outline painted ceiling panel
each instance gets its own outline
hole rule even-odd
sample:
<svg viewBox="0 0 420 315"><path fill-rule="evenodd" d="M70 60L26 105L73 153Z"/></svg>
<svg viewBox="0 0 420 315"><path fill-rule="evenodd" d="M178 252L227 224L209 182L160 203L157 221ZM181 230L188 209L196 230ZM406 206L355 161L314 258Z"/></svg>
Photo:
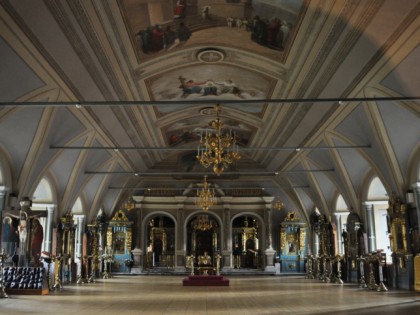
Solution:
<svg viewBox="0 0 420 315"><path fill-rule="evenodd" d="M112 158L112 155L106 150L88 150L86 161L84 165L84 170L86 171L90 171L95 170L99 168L107 161ZM91 145L94 147L100 147L100 144L96 141Z"/></svg>
<svg viewBox="0 0 420 315"><path fill-rule="evenodd" d="M52 131L49 135L47 143L50 145L54 145L58 146L60 145L64 145L72 141L73 138L86 131L86 127L82 123L75 115L75 114L65 107L61 107L56 110L52 124L51 129Z"/></svg>
<svg viewBox="0 0 420 315"><path fill-rule="evenodd" d="M219 99L228 100L251 100L266 99L270 97L276 81L262 74L260 74L236 67L221 65L196 65L167 72L163 75L146 80L146 84L150 86L149 91L151 100L214 100L215 104ZM173 111L180 109L175 106L168 108L162 108L158 106L157 108L160 113L168 113L169 108ZM257 113L257 107L246 107L246 110ZM259 108L260 112L263 109Z"/></svg>
<svg viewBox="0 0 420 315"><path fill-rule="evenodd" d="M336 149L344 164L345 170L350 178L355 191L359 193L359 189L362 183L361 181L367 173L371 168L369 164L363 156L356 150L340 149ZM334 142L335 145L339 146L346 145L343 142L335 139Z"/></svg>
<svg viewBox="0 0 420 315"><path fill-rule="evenodd" d="M15 53L9 45L0 37L0 101L13 101L33 90L43 86L44 82L38 77L19 55ZM25 85L21 83L25 81Z"/></svg>
<svg viewBox="0 0 420 315"><path fill-rule="evenodd" d="M398 65L397 65L381 83L382 84L400 94L406 96L415 96L419 94L420 78L420 72L416 70L418 69L418 62L420 59L420 46L418 46Z"/></svg>
<svg viewBox="0 0 420 315"><path fill-rule="evenodd" d="M249 50L272 58L279 57L291 36L290 35L298 21L299 14L302 9L303 1L299 0L290 5L291 1L276 1L254 0L250 2L234 1L218 2L202 0L176 1L154 1L150 3L140 0L120 0L120 4L128 29L138 51L138 55L141 60L147 60L165 53L166 50L174 51L203 42L218 45L226 43L232 46L238 45L242 50L246 44ZM261 26L261 32L251 32L251 24L257 24ZM266 33L262 29L267 24L274 30ZM203 10L209 6L208 14L203 14ZM158 38L165 38L163 42ZM282 32L277 31L281 28Z"/></svg>
<svg viewBox="0 0 420 315"><path fill-rule="evenodd" d="M57 180L59 183L60 191L65 188L69 175L69 173L74 165L76 156L81 152L75 149L74 155L66 155L70 152L61 151L56 149L50 149L50 146L55 145L67 145L67 144L84 146L85 138L81 139L76 138L82 133L85 132L86 128L67 107L60 107L54 112L52 122L50 129L42 143L43 150L41 150L37 159L37 164L34 168L33 177L33 181L38 176L49 163L51 163L53 158L55 158L52 168ZM55 155L59 152L58 156Z"/></svg>
<svg viewBox="0 0 420 315"><path fill-rule="evenodd" d="M67 188L68 182L73 170L74 172L76 162L82 150L62 150L53 162L50 167L51 170L54 175L56 181L58 186L57 189L60 194L63 194ZM86 139L82 139L73 144L77 146L82 146Z"/></svg>
<svg viewBox="0 0 420 315"><path fill-rule="evenodd" d="M368 145L372 143L373 132L370 127L370 124L366 116L365 110L363 106L359 105L337 126L335 130L349 138L354 144L361 145Z"/></svg>
<svg viewBox="0 0 420 315"><path fill-rule="evenodd" d="M407 170L409 158L413 151L420 145L420 115L418 116L412 115L412 113L406 110L401 109L401 105L390 102L383 102L379 107L387 132L393 146L393 150L398 158L402 172L405 174ZM400 140L404 138L404 142Z"/></svg>
<svg viewBox="0 0 420 315"><path fill-rule="evenodd" d="M319 186L319 188L322 193L323 197L328 205L332 203L332 200L335 195L336 191L336 184L328 177L326 173L314 173L313 175L316 179L316 181ZM310 163L311 167L315 168L317 166L312 163ZM332 209L328 209L329 212Z"/></svg>
<svg viewBox="0 0 420 315"><path fill-rule="evenodd" d="M23 167L37 130L44 108L30 108L20 109L8 115L7 119L1 120L0 127L0 143L8 150L9 155L13 157L12 161L15 177L18 178Z"/></svg>
<svg viewBox="0 0 420 315"><path fill-rule="evenodd" d="M326 168L324 169L330 168L334 168L335 165L333 159L332 161L331 152L333 150L314 150L309 153L308 157L319 167L317 168ZM323 146L327 146L325 143L321 143L317 145L321 147Z"/></svg>
<svg viewBox="0 0 420 315"><path fill-rule="evenodd" d="M100 186L106 175L97 175L99 176L95 176L91 177L84 187L83 192L84 197L85 197L88 204L92 204L94 200L96 195L101 191Z"/></svg>

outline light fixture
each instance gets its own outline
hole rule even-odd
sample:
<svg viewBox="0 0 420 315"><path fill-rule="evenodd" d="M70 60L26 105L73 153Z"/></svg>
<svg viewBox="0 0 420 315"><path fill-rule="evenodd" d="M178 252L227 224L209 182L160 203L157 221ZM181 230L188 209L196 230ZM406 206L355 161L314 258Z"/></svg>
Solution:
<svg viewBox="0 0 420 315"><path fill-rule="evenodd" d="M213 165L213 170L215 174L219 175L232 163L240 159L241 157L238 152L238 146L236 143L236 139L235 135L232 136L231 132L222 135L222 130L223 124L220 119L220 114L221 110L220 105L216 105L216 119L211 121L209 125L216 131L214 133L206 129L205 134L202 133L196 158L206 169L212 165Z"/></svg>
<svg viewBox="0 0 420 315"><path fill-rule="evenodd" d="M197 189L197 194L195 202L196 204L197 205L203 209L203 211L208 211L210 207L214 205L216 202L215 193L213 187L211 190L208 186L207 180L207 176L204 176L203 188Z"/></svg>
<svg viewBox="0 0 420 315"><path fill-rule="evenodd" d="M125 210L130 211L134 209L135 207L135 205L131 197L130 197L124 202L124 206L123 206Z"/></svg>
<svg viewBox="0 0 420 315"><path fill-rule="evenodd" d="M277 197L273 202L273 208L279 211L284 207L284 203L281 201L279 197Z"/></svg>
<svg viewBox="0 0 420 315"><path fill-rule="evenodd" d="M194 230L203 231L207 231L212 229L213 227L213 225L208 215L198 215L196 219L192 222L192 227Z"/></svg>

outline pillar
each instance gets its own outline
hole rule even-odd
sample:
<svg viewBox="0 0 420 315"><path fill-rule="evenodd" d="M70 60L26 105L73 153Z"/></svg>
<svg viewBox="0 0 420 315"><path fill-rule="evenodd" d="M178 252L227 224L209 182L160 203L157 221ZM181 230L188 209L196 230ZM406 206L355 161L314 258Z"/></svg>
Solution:
<svg viewBox="0 0 420 315"><path fill-rule="evenodd" d="M3 225L3 218L2 213L5 208L6 203L6 199L8 188L4 186L0 186L0 253L3 246L3 238L2 240L3 233L2 229Z"/></svg>
<svg viewBox="0 0 420 315"><path fill-rule="evenodd" d="M57 205L48 205L47 208L47 217L45 229L45 235L44 242L43 247L44 245L44 251L45 251L51 254L52 252L52 237L53 225L54 213L56 206Z"/></svg>
<svg viewBox="0 0 420 315"><path fill-rule="evenodd" d="M139 274L143 272L143 254L142 245L141 241L142 241L141 235L146 235L142 229L142 206L141 202L142 202L145 196L132 196L135 203L136 215L136 228L137 234L135 238L136 242L135 247L131 252L133 255L134 265L131 269L131 274Z"/></svg>
<svg viewBox="0 0 420 315"><path fill-rule="evenodd" d="M364 204L366 215L366 221L368 237L368 251L371 252L376 251L376 237L375 228L374 211L374 207L372 203L366 202Z"/></svg>
<svg viewBox="0 0 420 315"><path fill-rule="evenodd" d="M416 209L417 217L417 226L420 231L420 182L417 182L412 185L414 196L415 205Z"/></svg>
<svg viewBox="0 0 420 315"><path fill-rule="evenodd" d="M341 225L342 225L341 218L341 214L339 213L335 213L337 230L337 241L338 253L339 255L343 255L343 243Z"/></svg>
<svg viewBox="0 0 420 315"><path fill-rule="evenodd" d="M314 229L313 232L313 241L314 239L313 246L313 252L314 256L318 256L319 254L319 249L320 245L319 238L319 231L318 229Z"/></svg>
<svg viewBox="0 0 420 315"><path fill-rule="evenodd" d="M186 240L186 237L184 237L185 225L185 203L188 197L184 196L176 196L175 198L177 202L177 214L176 212L177 218L175 236L175 249L174 266L176 270L181 271L185 271L186 263L186 255L187 255L186 251L187 245L185 244Z"/></svg>
<svg viewBox="0 0 420 315"><path fill-rule="evenodd" d="M232 244L232 240L231 225L230 227L231 221L231 216L230 212L231 204L233 197L229 196L223 196L219 198L222 200L223 212L223 219L221 231L222 235L221 242L221 249L222 261L223 267L229 268L233 268Z"/></svg>
<svg viewBox="0 0 420 315"><path fill-rule="evenodd" d="M4 210L5 210L8 187L4 186L0 186L0 213Z"/></svg>
<svg viewBox="0 0 420 315"><path fill-rule="evenodd" d="M85 215L75 215L77 223L76 228L76 242L75 259L76 261L80 261L82 257L83 253L83 241L84 225Z"/></svg>
<svg viewBox="0 0 420 315"><path fill-rule="evenodd" d="M85 215L75 215L76 221L76 240L75 257L75 262L77 266L77 276L81 277L82 273L83 253L83 243L84 225Z"/></svg>
<svg viewBox="0 0 420 315"><path fill-rule="evenodd" d="M265 251L265 256L266 260L265 265L265 271L267 271L275 273L274 258L276 252L272 247L272 227L271 220L272 222L271 216L272 212L271 205L271 200L270 203L266 203L266 225L268 230L267 233L267 248Z"/></svg>

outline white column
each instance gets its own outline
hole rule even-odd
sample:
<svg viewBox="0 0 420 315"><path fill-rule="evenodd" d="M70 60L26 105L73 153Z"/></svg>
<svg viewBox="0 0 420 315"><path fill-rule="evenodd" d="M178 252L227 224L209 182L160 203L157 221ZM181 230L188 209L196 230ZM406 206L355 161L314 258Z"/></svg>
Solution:
<svg viewBox="0 0 420 315"><path fill-rule="evenodd" d="M368 235L368 251L371 252L376 251L376 238L375 227L374 212L374 208L373 203L365 202L364 201L364 205L366 213L366 223Z"/></svg>
<svg viewBox="0 0 420 315"><path fill-rule="evenodd" d="M45 235L44 242L43 246L45 251L51 254L52 252L52 232L53 226L52 224L54 216L54 212L56 207L56 205L48 205L47 208L47 217L45 229Z"/></svg>
<svg viewBox="0 0 420 315"><path fill-rule="evenodd" d="M76 236L76 246L75 261L79 263L82 259L83 253L83 239L84 227L85 215L75 215L76 221L77 219Z"/></svg>
<svg viewBox="0 0 420 315"><path fill-rule="evenodd" d="M271 201L270 204L266 204L266 208L267 216L266 225L268 228L267 234L268 240L267 248L265 251L266 264L265 265L265 271L267 271L275 273L274 258L274 256L276 252L272 247L272 235L271 210L272 212L271 205Z"/></svg>
<svg viewBox="0 0 420 315"><path fill-rule="evenodd" d="M8 188L4 186L0 186L0 253L3 247L3 238L2 240L3 233L2 229L3 225L3 221L2 212L5 208L6 204L6 199ZM11 254L10 252L9 254ZM0 285L1 287L1 283Z"/></svg>
<svg viewBox="0 0 420 315"><path fill-rule="evenodd" d="M318 256L319 252L319 236L318 232L314 230L313 234L314 244L313 242L314 248L314 253L313 251L314 256Z"/></svg>
<svg viewBox="0 0 420 315"><path fill-rule="evenodd" d="M334 213L336 219L337 233L337 240L338 254L341 255L343 254L343 244L341 226L341 217L340 213Z"/></svg>
<svg viewBox="0 0 420 315"><path fill-rule="evenodd" d="M8 187L4 186L0 186L0 214L4 209L5 211L7 195Z"/></svg>

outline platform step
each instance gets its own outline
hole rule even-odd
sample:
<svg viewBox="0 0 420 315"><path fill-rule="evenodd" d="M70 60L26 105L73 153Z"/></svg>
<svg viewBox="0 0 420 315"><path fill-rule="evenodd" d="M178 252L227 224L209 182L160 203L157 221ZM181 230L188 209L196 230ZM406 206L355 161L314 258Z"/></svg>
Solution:
<svg viewBox="0 0 420 315"><path fill-rule="evenodd" d="M229 280L222 276L214 275L195 275L193 276L187 276L189 277L183 279L183 286L229 286Z"/></svg>

